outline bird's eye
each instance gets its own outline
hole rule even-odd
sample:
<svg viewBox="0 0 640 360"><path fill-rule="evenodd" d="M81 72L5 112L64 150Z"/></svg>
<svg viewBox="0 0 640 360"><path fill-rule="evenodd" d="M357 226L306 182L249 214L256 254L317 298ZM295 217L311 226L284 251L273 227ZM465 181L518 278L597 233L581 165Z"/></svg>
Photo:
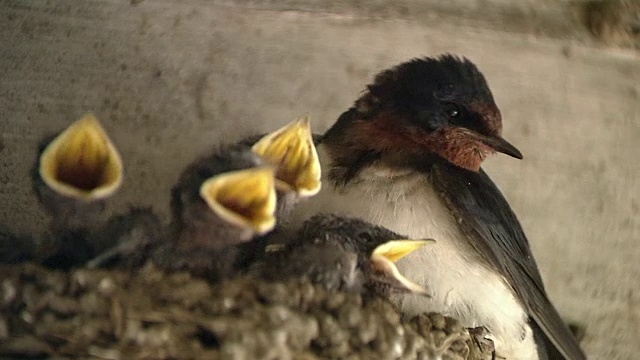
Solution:
<svg viewBox="0 0 640 360"><path fill-rule="evenodd" d="M461 112L458 106L454 105L450 105L447 109L447 115L451 118L456 118L460 116L461 114Z"/></svg>
<svg viewBox="0 0 640 360"><path fill-rule="evenodd" d="M366 232L361 232L358 236L366 242L373 242L374 240L370 234Z"/></svg>

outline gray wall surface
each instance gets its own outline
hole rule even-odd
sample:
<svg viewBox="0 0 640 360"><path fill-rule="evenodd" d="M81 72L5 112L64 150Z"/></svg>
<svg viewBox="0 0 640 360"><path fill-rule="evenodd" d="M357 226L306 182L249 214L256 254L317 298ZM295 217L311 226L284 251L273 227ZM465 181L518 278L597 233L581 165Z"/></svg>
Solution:
<svg viewBox="0 0 640 360"><path fill-rule="evenodd" d="M504 136L526 155L522 161L498 155L487 160L485 167L511 202L529 237L552 299L565 316L586 326L584 345L591 359L637 359L640 353L640 136L640 53L635 49L614 48L593 39L579 18L579 11L567 1L455 1L446 6L437 1L359 2L343 2L233 1L106 0L4 1L0 5L0 223L14 231L38 235L47 223L31 191L28 175L40 137L60 130L90 110L99 117L125 159L126 181L110 205L115 212L134 204L151 205L166 215L170 188L184 166L197 155L222 141L230 142L245 135L267 131L307 113L311 116L314 130L323 131L346 109L377 72L410 58L449 52L469 57L485 73L504 118ZM634 42L614 41L618 45L634 47Z"/></svg>

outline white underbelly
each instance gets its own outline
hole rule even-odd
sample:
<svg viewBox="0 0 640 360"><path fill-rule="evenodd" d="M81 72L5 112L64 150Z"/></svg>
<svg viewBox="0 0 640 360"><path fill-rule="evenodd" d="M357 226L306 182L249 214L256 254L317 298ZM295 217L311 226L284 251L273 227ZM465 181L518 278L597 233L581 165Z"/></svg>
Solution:
<svg viewBox="0 0 640 360"><path fill-rule="evenodd" d="M467 327L486 326L493 334L498 354L508 358L529 359L537 359L531 331L527 323L527 315L503 278L475 259L468 240L425 176L406 176L400 180L382 182L378 179L351 185L347 192L336 191L325 180L323 189L317 196L306 201L296 209L296 223L318 213L334 213L362 218L374 224L384 226L411 239L432 238L437 242L427 245L398 262L398 267L405 276L429 289L432 298L414 295L403 295L394 300L408 317L422 312L435 311L457 318Z"/></svg>

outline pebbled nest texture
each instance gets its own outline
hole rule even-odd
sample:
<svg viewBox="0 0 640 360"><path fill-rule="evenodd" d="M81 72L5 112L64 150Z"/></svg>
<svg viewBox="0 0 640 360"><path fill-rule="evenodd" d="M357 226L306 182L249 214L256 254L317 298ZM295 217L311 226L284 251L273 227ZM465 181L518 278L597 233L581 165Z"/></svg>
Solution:
<svg viewBox="0 0 640 360"><path fill-rule="evenodd" d="M55 271L28 263L20 265L0 265L0 358L165 359L481 359L491 359L491 346L479 344L458 321L438 314L426 314L404 321L392 304L385 299L364 297L358 294L330 292L303 279L280 283L269 283L246 275L214 286L184 273L166 274L149 265L134 273L96 269L78 269L67 272Z"/></svg>

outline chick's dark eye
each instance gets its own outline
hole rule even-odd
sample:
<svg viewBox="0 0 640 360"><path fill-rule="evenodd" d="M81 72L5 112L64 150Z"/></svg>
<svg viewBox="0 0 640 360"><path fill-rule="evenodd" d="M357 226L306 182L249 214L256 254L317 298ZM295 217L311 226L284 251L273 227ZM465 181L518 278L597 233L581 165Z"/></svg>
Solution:
<svg viewBox="0 0 640 360"><path fill-rule="evenodd" d="M373 237L368 233L364 232L362 232L357 235L366 242L370 243L374 241Z"/></svg>

